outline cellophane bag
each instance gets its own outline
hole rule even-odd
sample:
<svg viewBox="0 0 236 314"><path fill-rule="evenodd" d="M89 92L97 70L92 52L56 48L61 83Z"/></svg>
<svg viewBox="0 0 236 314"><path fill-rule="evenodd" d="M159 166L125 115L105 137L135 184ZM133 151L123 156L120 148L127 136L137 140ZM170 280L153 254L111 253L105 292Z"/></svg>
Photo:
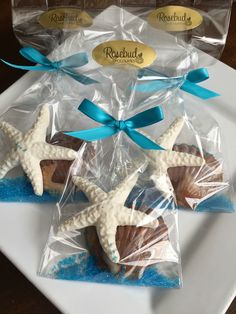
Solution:
<svg viewBox="0 0 236 314"><path fill-rule="evenodd" d="M166 166L172 159L167 150L165 158L160 151L147 151L142 149L128 137L125 132L121 132L114 136L92 142L86 143L80 148L77 158L72 165L69 171L66 184L54 215L49 237L38 272L42 276L57 279L149 286L156 286L168 288L176 288L182 286L177 227L177 211L175 206L173 190L168 178ZM89 100L119 121L130 118L143 111L156 107L156 96L150 95L144 97L133 89L136 79L136 71L116 69L116 82L100 84L94 92L86 96ZM167 101L163 103L164 120L155 125L143 129L142 134L163 146L171 146L184 123L182 113L177 107L171 111ZM74 117L78 120L79 130L96 127L98 124L75 108ZM187 155L188 162L202 163L202 159L192 155ZM156 152L160 159L160 164L156 158Z"/></svg>
<svg viewBox="0 0 236 314"><path fill-rule="evenodd" d="M97 0L99 1L65 0L61 1L55 0L39 0L35 1L27 0L12 0L13 26L16 36L23 46L32 46L47 54L63 43L65 39L71 35L81 32L89 30L93 23L96 16L100 14L109 7L114 6L124 9L148 22L151 27L169 32L177 39L183 40L195 47L207 53L216 58L220 58L222 52L224 48L228 32L232 4L232 0L219 1L197 0L183 0L179 1L165 0L149 0L145 1L135 0ZM103 22L105 26L107 22L105 18Z"/></svg>

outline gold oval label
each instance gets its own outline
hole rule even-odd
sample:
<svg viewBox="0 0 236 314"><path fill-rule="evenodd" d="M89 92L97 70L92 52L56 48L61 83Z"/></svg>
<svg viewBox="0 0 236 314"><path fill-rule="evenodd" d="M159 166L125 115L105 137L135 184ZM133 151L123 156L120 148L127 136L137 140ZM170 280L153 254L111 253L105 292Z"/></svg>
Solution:
<svg viewBox="0 0 236 314"><path fill-rule="evenodd" d="M188 8L181 6L165 6L154 11L148 16L148 20L149 24L156 28L158 28L167 31L179 32L193 29L199 26L203 22L203 18L200 13L193 9Z"/></svg>
<svg viewBox="0 0 236 314"><path fill-rule="evenodd" d="M81 26L91 26L93 22L92 17L86 12L76 8L68 8L64 7L66 8L59 8L50 10L42 14L39 18L39 22L42 26L46 28L61 29L75 29Z"/></svg>
<svg viewBox="0 0 236 314"><path fill-rule="evenodd" d="M115 65L123 66L125 65L134 66L140 68L146 67L152 64L155 59L156 59L157 55L154 49L142 43L134 41L120 40L115 41L111 41L105 42L99 45L93 50L92 55L96 62L104 66Z"/></svg>

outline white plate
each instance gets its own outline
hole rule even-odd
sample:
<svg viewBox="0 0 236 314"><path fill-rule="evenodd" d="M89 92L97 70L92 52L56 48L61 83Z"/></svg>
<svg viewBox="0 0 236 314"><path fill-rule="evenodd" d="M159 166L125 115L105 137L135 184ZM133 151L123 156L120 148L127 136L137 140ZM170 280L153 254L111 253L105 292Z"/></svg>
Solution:
<svg viewBox="0 0 236 314"><path fill-rule="evenodd" d="M184 286L183 290L165 290L150 288L138 288L122 286L113 286L89 283L55 281L37 277L36 273L40 259L48 234L53 206L32 204L12 204L0 203L0 247L2 251L35 286L64 313L73 314L112 314L151 314L155 313L166 314L219 314L225 312L236 294L236 214L209 214L203 213L181 212L179 219L180 241L182 256ZM235 141L236 123L236 105L235 101L236 71L218 61L210 70L211 78L204 85L219 92L222 96L206 104L195 98L194 103L201 110L202 106L208 108L217 119L221 125L229 155L229 163L231 167L233 180L236 178L236 146ZM33 83L38 74L28 73L0 96L0 109L2 109L17 98L25 89Z"/></svg>

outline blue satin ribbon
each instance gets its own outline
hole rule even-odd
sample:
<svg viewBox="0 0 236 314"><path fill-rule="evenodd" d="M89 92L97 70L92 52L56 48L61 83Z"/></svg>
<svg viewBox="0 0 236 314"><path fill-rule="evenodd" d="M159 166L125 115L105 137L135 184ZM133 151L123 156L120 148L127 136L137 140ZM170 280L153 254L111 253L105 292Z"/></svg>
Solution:
<svg viewBox="0 0 236 314"><path fill-rule="evenodd" d="M205 100L219 96L219 94L212 91L203 87L197 84L200 83L208 79L209 79L209 74L207 68L201 68L194 70L190 71L187 75L183 76L175 77L163 77L163 75L149 68L140 70L139 77L147 76L148 77L153 77L153 80L151 80L147 83L140 84L135 87L135 90L142 92L154 92L163 89L172 88L181 84L180 88L185 91L200 98ZM158 79L155 79L155 75L159 77Z"/></svg>
<svg viewBox="0 0 236 314"><path fill-rule="evenodd" d="M46 71L50 72L59 71L64 73L72 77L72 78L85 85L93 84L98 82L92 79L73 70L73 68L80 67L87 64L88 62L87 54L83 52L75 54L62 60L58 61L52 61L42 54L39 51L32 47L26 47L19 50L20 54L26 59L32 62L39 64L39 65L30 66L18 65L13 64L1 59L0 60L9 66L19 69L23 70L42 71Z"/></svg>
<svg viewBox="0 0 236 314"><path fill-rule="evenodd" d="M95 121L100 123L104 125L104 126L99 127L86 130L71 132L66 132L65 134L73 137L81 139L87 141L94 141L107 138L116 134L122 131L126 133L131 139L143 149L160 150L164 150L163 148L140 133L135 130L137 128L142 128L154 124L163 120L164 119L164 115L161 107L155 107L140 113L126 120L117 120L97 106L92 102L85 98L78 109L83 113Z"/></svg>

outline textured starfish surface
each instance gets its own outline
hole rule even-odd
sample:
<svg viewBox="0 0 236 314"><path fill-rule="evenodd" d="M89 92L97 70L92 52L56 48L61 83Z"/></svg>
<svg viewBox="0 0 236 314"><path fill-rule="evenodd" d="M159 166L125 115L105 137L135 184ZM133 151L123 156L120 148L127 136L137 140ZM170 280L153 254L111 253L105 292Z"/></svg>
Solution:
<svg viewBox="0 0 236 314"><path fill-rule="evenodd" d="M155 151L157 150L149 150L145 152L150 159L150 163L152 170L152 175L151 177L154 182L156 186L163 194L167 196L173 193L173 188L169 178L167 170L172 167L179 167L184 166L191 167L202 166L205 162L203 158L190 154L181 152L177 152L172 150L173 146L184 125L184 118L182 117L175 120L170 126L155 142L166 150Z"/></svg>
<svg viewBox="0 0 236 314"><path fill-rule="evenodd" d="M43 178L40 163L41 160L74 160L78 154L74 150L50 144L46 142L46 136L47 130L50 120L49 106L45 105L41 109L38 118L30 130L25 135L20 131L7 122L0 122L0 128L9 138L13 144L13 148L11 150L6 156L4 161L0 162L0 179L4 177L9 171L19 165L21 165L24 171L30 180L35 193L37 195L41 196L43 193Z"/></svg>
<svg viewBox="0 0 236 314"><path fill-rule="evenodd" d="M73 177L74 184L81 190L83 191L92 205L67 221L60 226L59 230L63 232L68 231L72 231L90 226L95 226L98 234L99 240L104 251L108 257L112 262L117 263L120 261L120 256L116 244L116 238L117 226L125 226L132 225L137 227L142 226L153 228L157 228L159 224L158 220L154 217L143 212L124 206L125 201L136 183L138 176L136 173L135 175L129 176L113 190L107 193L100 188L98 186L87 180L77 176Z"/></svg>

